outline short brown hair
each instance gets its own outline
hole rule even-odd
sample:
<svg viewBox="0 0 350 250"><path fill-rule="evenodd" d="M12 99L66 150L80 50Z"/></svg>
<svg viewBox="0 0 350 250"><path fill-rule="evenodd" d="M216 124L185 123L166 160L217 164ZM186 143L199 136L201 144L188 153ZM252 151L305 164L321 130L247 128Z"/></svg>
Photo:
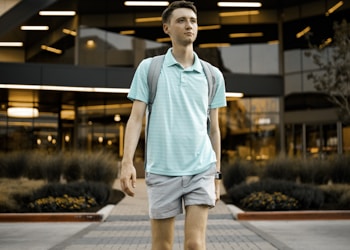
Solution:
<svg viewBox="0 0 350 250"><path fill-rule="evenodd" d="M197 10L193 2L185 1L174 1L163 11L162 16L162 23L166 23L168 22L171 15L174 10L180 8L186 8L190 9L196 14L197 14Z"/></svg>

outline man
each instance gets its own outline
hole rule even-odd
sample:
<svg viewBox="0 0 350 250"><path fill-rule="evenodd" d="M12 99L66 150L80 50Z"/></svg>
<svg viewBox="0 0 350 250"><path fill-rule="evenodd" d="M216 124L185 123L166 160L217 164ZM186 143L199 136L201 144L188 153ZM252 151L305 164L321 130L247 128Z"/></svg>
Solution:
<svg viewBox="0 0 350 250"><path fill-rule="evenodd" d="M215 179L216 173L220 171L220 134L218 118L218 108L226 105L224 80L221 72L215 67L216 91L212 104L208 103L208 83L200 61L193 49L193 43L196 39L198 30L197 19L197 11L192 2L182 1L174 1L162 13L163 31L171 37L172 45L165 56L157 87L157 94L153 103L147 136L147 144L145 169L152 231L152 250L159 250L172 249L175 223L175 216L181 213L184 205L186 211L184 249L205 249L206 228L209 208L213 207L220 196L220 180ZM149 100L149 94L147 82L148 71L151 59L142 60L135 73L128 96L133 102L132 110L126 127L124 153L122 161L120 178L122 190L130 196L134 196L135 191L136 171L133 163L133 159L142 128L143 119ZM210 132L207 131L207 117L208 105L210 109Z"/></svg>

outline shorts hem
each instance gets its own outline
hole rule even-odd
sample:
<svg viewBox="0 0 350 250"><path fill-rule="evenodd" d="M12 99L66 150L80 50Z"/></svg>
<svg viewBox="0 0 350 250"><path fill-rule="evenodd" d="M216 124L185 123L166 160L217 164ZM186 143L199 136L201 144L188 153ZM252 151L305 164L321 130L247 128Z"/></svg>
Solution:
<svg viewBox="0 0 350 250"><path fill-rule="evenodd" d="M163 219L167 219L175 217L180 214L182 214L182 211L170 211L172 212L164 213L153 213L149 215L150 219L158 220Z"/></svg>

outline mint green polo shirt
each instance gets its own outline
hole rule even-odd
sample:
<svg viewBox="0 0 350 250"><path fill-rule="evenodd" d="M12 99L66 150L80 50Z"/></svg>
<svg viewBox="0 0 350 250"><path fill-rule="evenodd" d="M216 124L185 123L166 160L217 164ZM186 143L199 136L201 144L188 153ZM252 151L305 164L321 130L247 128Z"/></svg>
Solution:
<svg viewBox="0 0 350 250"><path fill-rule="evenodd" d="M202 172L206 170L216 162L216 157L207 132L208 85L205 74L203 70L197 54L194 54L195 57L194 64L190 67L184 69L175 59L172 54L170 48L165 56L158 83L156 96L152 108L152 113L150 117L147 139L147 161L145 165L146 172L163 175L174 176L194 175ZM142 61L137 69L133 78L128 96L130 100L138 100L147 104L149 99L147 76L151 58L147 58ZM224 79L219 69L215 68L217 85L217 89L210 108L217 108L226 106L225 89Z"/></svg>

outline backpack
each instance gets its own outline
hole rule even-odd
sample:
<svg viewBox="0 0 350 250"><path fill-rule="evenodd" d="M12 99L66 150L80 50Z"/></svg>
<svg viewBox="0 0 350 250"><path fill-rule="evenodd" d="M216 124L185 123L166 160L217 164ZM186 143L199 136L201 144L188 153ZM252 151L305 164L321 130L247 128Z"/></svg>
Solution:
<svg viewBox="0 0 350 250"><path fill-rule="evenodd" d="M163 63L165 55L160 55L153 57L149 69L147 79L149 90L148 114L148 122L149 122L153 104L156 94L158 81L160 73ZM200 59L200 61L207 79L208 85L208 101L209 105L211 104L215 94L216 86L216 82L214 69L212 65L204 60ZM207 129L209 135L210 129L210 110L208 105L207 116Z"/></svg>

